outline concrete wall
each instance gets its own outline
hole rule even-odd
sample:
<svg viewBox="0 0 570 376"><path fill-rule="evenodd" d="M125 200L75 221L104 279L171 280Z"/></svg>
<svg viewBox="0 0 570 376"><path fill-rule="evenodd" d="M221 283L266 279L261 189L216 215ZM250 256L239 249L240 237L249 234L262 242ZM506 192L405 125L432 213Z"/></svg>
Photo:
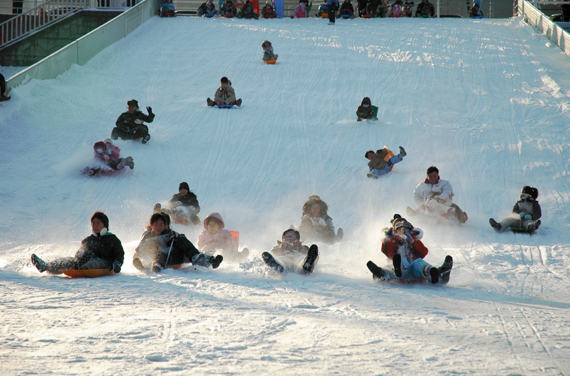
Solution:
<svg viewBox="0 0 570 376"><path fill-rule="evenodd" d="M570 34L558 25L550 20L546 15L536 8L528 1L524 0L519 4L520 14L528 24L538 29L538 30L561 48L567 56L570 56Z"/></svg>
<svg viewBox="0 0 570 376"><path fill-rule="evenodd" d="M51 79L66 71L74 64L83 65L105 48L120 40L140 26L150 18L155 16L158 8L158 0L145 0L142 2L77 40L15 75L7 80L7 88L11 89L28 81L33 78L40 79Z"/></svg>

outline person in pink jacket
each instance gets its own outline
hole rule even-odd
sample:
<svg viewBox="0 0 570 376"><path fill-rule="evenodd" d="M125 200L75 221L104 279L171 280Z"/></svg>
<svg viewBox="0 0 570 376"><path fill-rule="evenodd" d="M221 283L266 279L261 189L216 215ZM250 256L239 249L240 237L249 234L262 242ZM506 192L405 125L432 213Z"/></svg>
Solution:
<svg viewBox="0 0 570 376"><path fill-rule="evenodd" d="M303 18L307 17L306 8L306 6L304 2L300 2L294 10L292 15L291 18Z"/></svg>
<svg viewBox="0 0 570 376"><path fill-rule="evenodd" d="M238 252L238 243L230 231L224 229L225 225L220 213L212 213L204 219L204 229L199 236L198 244L198 248L200 251L209 255L222 254L224 258L233 259L238 258L241 260L246 259L249 252L246 247L242 252Z"/></svg>

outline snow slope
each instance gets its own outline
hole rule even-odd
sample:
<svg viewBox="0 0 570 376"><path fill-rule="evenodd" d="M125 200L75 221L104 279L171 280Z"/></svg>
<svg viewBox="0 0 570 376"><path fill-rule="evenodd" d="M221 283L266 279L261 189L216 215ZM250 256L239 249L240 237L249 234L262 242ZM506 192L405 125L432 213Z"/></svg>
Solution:
<svg viewBox="0 0 570 376"><path fill-rule="evenodd" d="M505 20L427 19L339 20L333 28L323 20L160 19L156 17L82 67L77 66L53 80L34 80L10 92L13 99L0 105L0 208L3 218L0 222L0 373L140 375L145 374L346 374L408 375L427 374L570 375L570 186L569 181L570 59L518 18ZM240 231L241 244L252 250L247 263L224 263L216 271L170 270L157 275L139 273L127 262L120 275L92 280L70 280L38 273L28 260L32 252L46 259L73 254L90 231L89 218L95 210L104 210L110 218L110 229L122 240L129 262L155 203L168 200L184 180L200 199L202 218L212 211L222 213L228 229ZM365 265L368 260L388 264L379 249L382 228L396 212L403 214L428 166L438 165L442 178L452 181L456 201L470 216L465 226L440 226L414 219L425 232L424 242L431 251L425 260L439 266L447 253L456 260L448 286L374 283ZM270 274L260 258L291 224L299 225L302 205L312 193L327 201L336 226L345 229L345 239L340 245L320 247L321 257L313 276ZM77 172L92 158L92 143L109 136L114 123L130 98L138 99L142 109L150 104L157 116L150 126L152 138L147 145L119 141L123 156L133 155L136 169L113 177L87 178ZM493 232L487 218L507 216L524 184L539 187L543 226L533 235ZM409 154L390 174L378 180L368 179L364 151L403 145ZM225 74L244 103L240 109L216 110L205 106ZM378 123L355 122L355 111L364 95L380 108ZM276 66L263 65L260 44L270 39L280 57ZM200 229L173 226L196 242Z"/></svg>

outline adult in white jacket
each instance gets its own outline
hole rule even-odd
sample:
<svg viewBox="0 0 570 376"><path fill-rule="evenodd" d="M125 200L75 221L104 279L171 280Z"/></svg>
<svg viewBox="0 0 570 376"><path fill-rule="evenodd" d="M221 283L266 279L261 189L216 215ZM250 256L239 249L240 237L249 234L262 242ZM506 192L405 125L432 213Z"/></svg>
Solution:
<svg viewBox="0 0 570 376"><path fill-rule="evenodd" d="M425 180L417 185L414 191L414 201L420 206L415 210L408 208L408 215L422 214L431 214L448 218L455 217L463 224L467 219L467 214L461 210L458 206L453 203L452 199L454 195L452 186L449 181L441 179L439 175L439 171L436 166L432 166L427 169L427 176Z"/></svg>

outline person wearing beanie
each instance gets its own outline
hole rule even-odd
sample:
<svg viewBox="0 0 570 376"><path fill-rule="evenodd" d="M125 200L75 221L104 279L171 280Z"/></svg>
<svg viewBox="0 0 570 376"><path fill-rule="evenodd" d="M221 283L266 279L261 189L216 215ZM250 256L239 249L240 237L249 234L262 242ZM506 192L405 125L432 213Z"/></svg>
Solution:
<svg viewBox="0 0 570 376"><path fill-rule="evenodd" d="M31 256L31 262L37 268L40 273L47 272L53 274L60 274L65 270L74 269L78 270L95 269L107 269L119 273L124 260L124 251L120 240L113 234L109 230L109 221L107 216L102 212L95 212L91 219L92 234L83 240L79 249L74 257L60 258L50 262L46 262L33 253Z"/></svg>
<svg viewBox="0 0 570 376"><path fill-rule="evenodd" d="M405 150L402 146L399 146L400 153L398 155L394 155L390 150L385 147L376 151L368 150L365 154L365 158L369 160L368 165L370 171L367 175L369 178L378 179L379 176L384 175L388 173L392 170L394 164L401 162L407 154Z"/></svg>
<svg viewBox="0 0 570 376"><path fill-rule="evenodd" d="M532 232L539 228L541 224L541 208L537 200L538 196L538 191L536 188L528 186L524 186L521 191L519 199L515 204L510 215L499 223L492 218L489 219L490 225L498 232L512 229Z"/></svg>
<svg viewBox="0 0 570 376"><path fill-rule="evenodd" d="M415 228L412 224L396 213L391 221L392 225L391 227L383 229L384 235L381 251L392 261L393 267L393 272L389 270L379 267L372 261L367 262L367 266L372 273L374 279L389 280L393 278L404 279L409 279L428 280L433 284L445 284L449 281L450 271L453 265L453 260L451 256L446 256L445 260L441 267L437 268L431 265L424 260L428 253L427 247L422 242L423 232L420 228Z"/></svg>
<svg viewBox="0 0 570 376"><path fill-rule="evenodd" d="M154 120L155 116L150 106L147 106L148 116L139 111L138 101L134 99L127 101L127 107L128 111L121 114L116 122L116 127L112 130L111 139L116 141L119 137L123 140L128 140L141 141L142 144L146 144L150 140L150 136L148 126L144 124L145 121L150 123Z"/></svg>
<svg viewBox="0 0 570 376"><path fill-rule="evenodd" d="M277 245L272 248L269 252L262 252L262 258L266 265L278 273L282 273L287 270L292 271L300 271L306 274L312 273L319 258L319 252L317 244L313 244L309 247L302 244L300 232L292 228L283 231L281 242L277 240Z"/></svg>
<svg viewBox="0 0 570 376"><path fill-rule="evenodd" d="M224 105L234 105L241 106L242 101L241 98L236 100L236 96L230 80L225 76L220 79L221 84L219 88L215 91L214 101L207 97L207 103L209 106Z"/></svg>
<svg viewBox="0 0 570 376"><path fill-rule="evenodd" d="M273 47L270 41L266 40L262 43L263 56L262 59L265 62L273 60L276 60L278 57L278 55L274 53Z"/></svg>
<svg viewBox="0 0 570 376"><path fill-rule="evenodd" d="M302 212L302 219L299 228L300 233L305 240L310 241L321 241L329 244L333 244L339 242L343 239L343 231L341 227L336 234L335 231L332 218L328 214L328 205L317 195L310 195L308 201L303 205Z"/></svg>
<svg viewBox="0 0 570 376"><path fill-rule="evenodd" d="M377 107L373 106L372 107L371 101L369 97L364 97L361 102L361 104L357 109L356 113L358 118L357 117L357 121L362 121L363 119L367 119L378 120L377 115Z"/></svg>
<svg viewBox="0 0 570 376"><path fill-rule="evenodd" d="M125 167L134 168L134 162L132 157L130 156L126 158L120 158L120 150L117 146L113 145L110 139L106 139L105 141L99 141L94 144L94 158L97 165L91 167L87 167L82 170L83 173L87 173L89 176L93 176L99 173L103 174L105 173L112 172L124 169Z"/></svg>
<svg viewBox="0 0 570 376"><path fill-rule="evenodd" d="M187 182L181 182L179 185L179 192L173 195L172 199L164 207L159 203L156 204L154 208L154 212L158 212L162 211L172 216L175 222L185 224L191 223L198 226L201 222L199 217L197 216L200 211L200 206L196 195L191 191Z"/></svg>
<svg viewBox="0 0 570 376"><path fill-rule="evenodd" d="M452 199L454 195L452 186L449 181L441 179L439 175L439 171L436 166L432 166L427 169L427 176L424 181L418 184L413 192L414 200L419 207L415 210L410 207L407 208L407 214L410 216L421 214L439 218L450 219L455 218L461 223L465 223L468 218L467 213L461 210L457 205L453 203Z"/></svg>

